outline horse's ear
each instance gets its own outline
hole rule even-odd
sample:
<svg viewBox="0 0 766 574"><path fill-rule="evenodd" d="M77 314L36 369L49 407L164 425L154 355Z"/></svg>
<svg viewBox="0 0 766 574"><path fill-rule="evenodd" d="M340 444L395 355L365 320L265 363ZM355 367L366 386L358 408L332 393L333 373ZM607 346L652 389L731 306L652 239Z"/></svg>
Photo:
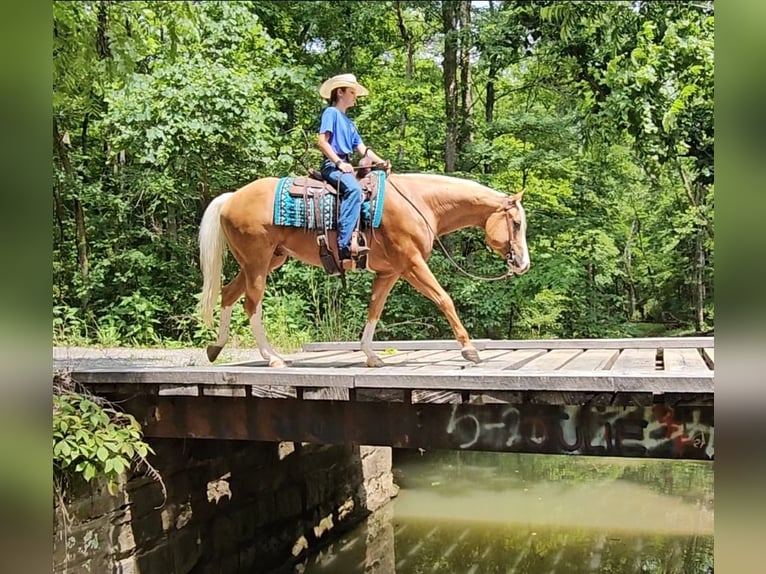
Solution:
<svg viewBox="0 0 766 574"><path fill-rule="evenodd" d="M520 202L526 190L526 188L522 188L521 191L518 192L510 197L511 201L514 202Z"/></svg>

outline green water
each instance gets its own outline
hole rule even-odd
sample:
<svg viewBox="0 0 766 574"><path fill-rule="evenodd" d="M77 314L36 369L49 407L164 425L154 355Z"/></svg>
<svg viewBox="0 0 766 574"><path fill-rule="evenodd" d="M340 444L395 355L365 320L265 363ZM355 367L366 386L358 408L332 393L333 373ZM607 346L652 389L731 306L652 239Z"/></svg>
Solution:
<svg viewBox="0 0 766 574"><path fill-rule="evenodd" d="M334 573L352 574L501 573L531 574L634 573L708 574L713 569L713 463L682 461L490 453L398 451L394 458L394 476L401 489L397 498L367 521L296 568L305 574Z"/></svg>

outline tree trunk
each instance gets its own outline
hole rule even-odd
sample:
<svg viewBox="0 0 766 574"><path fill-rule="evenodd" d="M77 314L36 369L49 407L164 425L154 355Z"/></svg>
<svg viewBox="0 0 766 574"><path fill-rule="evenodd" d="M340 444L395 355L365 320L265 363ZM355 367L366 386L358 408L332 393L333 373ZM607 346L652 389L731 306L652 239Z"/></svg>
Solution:
<svg viewBox="0 0 766 574"><path fill-rule="evenodd" d="M111 55L108 40L108 24L107 3L102 0L99 4L98 11L98 25L96 43L97 52L100 59L105 59Z"/></svg>
<svg viewBox="0 0 766 574"><path fill-rule="evenodd" d="M473 138L472 111L471 79L470 66L470 52L472 44L471 37L471 0L460 1L459 18L460 40L460 121L457 145L457 155L462 157L467 145Z"/></svg>
<svg viewBox="0 0 766 574"><path fill-rule="evenodd" d="M403 17L401 4L401 0L397 0L396 4L397 20L401 36L407 48L407 58L405 72L405 77L408 81L413 77L414 67L414 47L412 34L407 29ZM406 135L407 119L407 113L405 109L401 114L399 132L399 142L396 161L400 164L404 161L404 148L401 142L405 141Z"/></svg>
<svg viewBox="0 0 766 574"><path fill-rule="evenodd" d="M494 109L496 96L495 87L498 71L498 66L496 62L497 58L493 56L490 56L489 61L488 78L486 86L485 119L486 123L489 124L494 121Z"/></svg>
<svg viewBox="0 0 766 574"><path fill-rule="evenodd" d="M68 151L63 141L63 137L59 131L57 121L54 115L53 122L53 133L54 145L61 167L68 178L72 178L72 167L68 155ZM63 201L60 192L58 184L54 182L53 189L54 202L56 219L59 227L59 241L64 241L65 237L65 229L64 225L65 213Z"/></svg>
<svg viewBox="0 0 766 574"><path fill-rule="evenodd" d="M456 84L457 70L457 56L458 34L456 27L456 9L458 2L454 0L442 0L442 18L444 38L443 79L445 98L446 132L445 155L445 171L449 173L455 171L457 134L457 88Z"/></svg>
<svg viewBox="0 0 766 574"><path fill-rule="evenodd" d="M499 67L497 63L497 58L490 55L489 60L488 79L486 85L485 117L486 125L489 126L494 120L494 109L496 96L495 87ZM486 162L483 167L484 174L492 173L492 166L491 162Z"/></svg>
<svg viewBox="0 0 766 574"><path fill-rule="evenodd" d="M706 259L704 247L704 240L705 230L702 228L698 230L696 238L695 277L695 328L698 333L702 331L704 326L704 307L706 291L704 280L704 272L706 263Z"/></svg>
<svg viewBox="0 0 766 574"><path fill-rule="evenodd" d="M623 256L624 258L627 295L628 295L627 316L629 320L635 319L636 305L636 296L635 285L633 277L632 260L632 243L633 237L637 230L638 222L634 220L631 226L629 235L626 244Z"/></svg>
<svg viewBox="0 0 766 574"><path fill-rule="evenodd" d="M83 285L87 285L89 273L89 265L87 240L84 211L79 198L74 198L74 206L76 227L77 243L78 261L82 278ZM84 309L87 305L87 295L83 295L82 305Z"/></svg>
<svg viewBox="0 0 766 574"><path fill-rule="evenodd" d="M78 258L83 286L87 286L89 275L89 261L85 217L84 210L79 197L75 197L73 201L73 206L75 214L76 232L76 239ZM89 113L86 113L83 121L81 133L81 148L83 156L87 162L87 146L89 118ZM80 176L83 182L88 182L87 169L83 168ZM84 291L81 304L83 309L87 308L88 298Z"/></svg>
<svg viewBox="0 0 766 574"><path fill-rule="evenodd" d="M494 109L496 96L495 91L495 83L497 79L499 68L496 54L489 54L488 59L489 63L488 76L486 87L485 114L485 120L487 125L493 122L494 116ZM489 0L489 8L490 13L494 13L495 9L492 0Z"/></svg>

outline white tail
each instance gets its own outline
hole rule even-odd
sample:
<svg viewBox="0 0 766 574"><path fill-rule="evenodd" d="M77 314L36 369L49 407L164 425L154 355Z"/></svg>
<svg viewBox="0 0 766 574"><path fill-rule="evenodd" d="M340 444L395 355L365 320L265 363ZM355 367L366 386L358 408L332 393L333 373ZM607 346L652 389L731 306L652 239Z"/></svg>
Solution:
<svg viewBox="0 0 766 574"><path fill-rule="evenodd" d="M201 303L202 318L206 325L213 326L213 313L221 288L221 278L223 263L227 248L226 240L221 227L220 218L220 213L223 206L234 193L228 192L218 196L209 204L203 215L199 231L200 265L203 277L203 285Z"/></svg>

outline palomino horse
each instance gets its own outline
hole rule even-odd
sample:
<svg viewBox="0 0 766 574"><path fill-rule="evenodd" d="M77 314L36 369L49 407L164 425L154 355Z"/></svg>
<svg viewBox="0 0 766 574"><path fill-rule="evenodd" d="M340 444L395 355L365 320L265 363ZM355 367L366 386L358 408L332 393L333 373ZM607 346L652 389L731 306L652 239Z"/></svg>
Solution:
<svg viewBox="0 0 766 574"><path fill-rule="evenodd" d="M526 220L522 200L523 191L509 196L472 181L447 176L424 174L391 174L388 179L380 228L365 230L366 243L370 248L367 258L367 268L375 273L367 318L361 341L361 350L365 353L367 366L377 367L385 365L372 349L373 336L385 302L396 281L401 277L435 303L445 315L461 348L462 357L478 364L479 356L457 314L452 299L439 283L426 262L438 237L468 226L483 226L487 244L507 261L509 274L523 274L529 268L530 260L526 240ZM286 362L270 347L262 323L262 301L268 274L283 264L289 256L315 266L321 266L315 235L302 228L273 225L275 187L279 178L257 179L234 192L223 193L210 203L203 216L199 232L201 269L203 274L202 315L207 325L212 325L214 308L221 288L222 263L227 245L240 265L239 273L222 289L222 308L218 340L206 350L210 361L214 361L227 341L233 304L245 293L245 308L261 355L273 367L284 367Z"/></svg>

